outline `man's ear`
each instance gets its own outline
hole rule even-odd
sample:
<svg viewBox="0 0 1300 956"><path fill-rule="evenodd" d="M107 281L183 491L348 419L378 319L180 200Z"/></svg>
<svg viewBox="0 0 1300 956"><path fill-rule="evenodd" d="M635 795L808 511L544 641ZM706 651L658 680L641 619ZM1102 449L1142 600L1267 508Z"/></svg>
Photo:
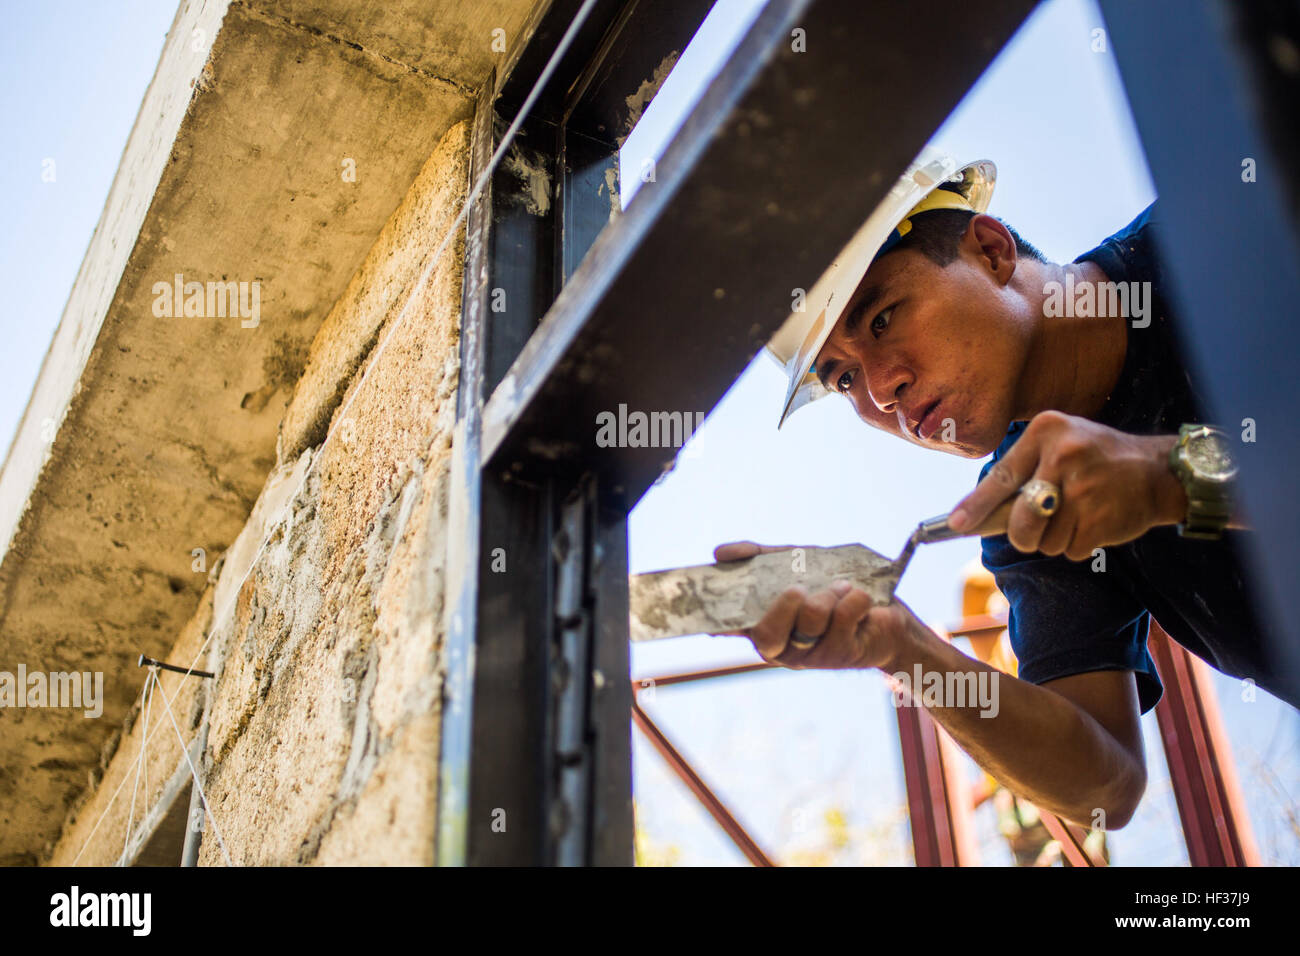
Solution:
<svg viewBox="0 0 1300 956"><path fill-rule="evenodd" d="M984 214L977 214L971 218L961 241L963 249L970 252L985 266L989 269L1000 284L1008 283L1016 270L1017 252L1014 239L1007 228L997 218Z"/></svg>

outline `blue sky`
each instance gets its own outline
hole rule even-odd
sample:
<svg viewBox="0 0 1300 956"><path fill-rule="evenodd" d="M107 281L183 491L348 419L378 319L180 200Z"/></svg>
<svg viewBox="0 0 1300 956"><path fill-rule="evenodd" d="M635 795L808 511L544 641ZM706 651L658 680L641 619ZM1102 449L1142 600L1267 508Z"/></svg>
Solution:
<svg viewBox="0 0 1300 956"><path fill-rule="evenodd" d="M0 44L0 115L11 134L3 174L10 201L0 208L0 276L10 291L0 363L0 442L10 441L72 286L175 12L176 0L48 0L14 7ZM894 553L919 519L947 511L975 482L980 464L924 451L864 427L838 397L801 409L779 433L775 427L784 386L778 369L761 354L714 411L674 473L650 491L630 518L632 571L707 561L716 543L743 537L777 543L828 544L858 541ZM843 808L853 838L836 862L909 862L893 710L881 678L873 673L782 672L659 690L646 707L765 846L787 857L824 839L823 810ZM1071 259L1126 223L1155 197L1110 54L1091 51L1101 17L1090 0L1048 0L934 138L962 159L989 158L998 163L999 181L990 211L1011 223L1051 258ZM1300 838L1279 818L1279 805L1295 808L1300 791L1300 717L1264 694L1256 704L1241 703L1234 680L1216 683L1265 859L1300 864ZM639 820L656 847L675 848L680 863L743 863L738 854L638 737L635 765ZM655 156L757 8L754 0L722 0L626 144L624 157ZM1185 863L1153 718L1144 723L1152 781L1139 818L1112 838L1116 863ZM925 621L941 627L955 620L961 571L978 553L971 541L923 548L910 567L899 594ZM686 638L633 648L637 676L757 659L743 639ZM1005 862L1005 853L986 813L980 817L985 863ZM41 181L46 159L54 159L55 181Z"/></svg>
<svg viewBox="0 0 1300 956"><path fill-rule="evenodd" d="M0 34L0 121L8 132L6 161L0 168L0 178L7 200L0 212L0 281L7 290L4 345L0 352L0 446L8 449L103 206L146 89L152 77L177 5L176 0L44 0L11 5L7 29ZM48 160L53 160L54 182L43 180Z"/></svg>

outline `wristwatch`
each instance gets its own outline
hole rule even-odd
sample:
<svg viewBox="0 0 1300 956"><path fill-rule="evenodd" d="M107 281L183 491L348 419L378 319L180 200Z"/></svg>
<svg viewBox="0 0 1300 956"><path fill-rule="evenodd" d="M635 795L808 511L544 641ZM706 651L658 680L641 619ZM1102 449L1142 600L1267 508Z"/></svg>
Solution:
<svg viewBox="0 0 1300 956"><path fill-rule="evenodd" d="M1232 494L1238 469L1230 453L1230 440L1226 432L1214 426L1185 424L1179 429L1179 438L1169 453L1169 466L1185 489L1188 504L1185 521L1177 527L1183 537L1212 540L1219 540L1233 514Z"/></svg>

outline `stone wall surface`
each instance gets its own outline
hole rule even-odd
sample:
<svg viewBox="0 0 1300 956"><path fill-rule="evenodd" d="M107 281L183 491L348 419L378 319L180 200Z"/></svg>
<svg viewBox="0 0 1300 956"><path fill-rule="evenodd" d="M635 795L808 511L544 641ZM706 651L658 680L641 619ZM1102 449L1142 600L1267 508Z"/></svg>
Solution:
<svg viewBox="0 0 1300 956"><path fill-rule="evenodd" d="M222 559L198 612L167 657L186 665L206 641L200 663L218 671L212 682L166 674L163 687L185 686L173 707L188 745L206 713L210 725L202 772L219 839L206 828L199 864L223 864L222 842L235 865L433 863L441 685L439 661L451 437L455 418L463 228L446 241L467 191L469 121L460 121L445 134L315 336L280 428L278 459L247 524ZM140 756L138 719L104 762L104 780L85 803L73 809L51 859L54 863L111 864L122 853L130 802L113 788L131 791ZM146 751L153 796L181 759L180 742L167 724L167 752L153 735Z"/></svg>
<svg viewBox="0 0 1300 956"><path fill-rule="evenodd" d="M336 409L439 240L436 225L449 195L429 162L450 131L473 115L477 99L537 11L533 0L178 0L175 13L72 288L43 290L66 303L0 471L0 866L35 865L63 857L69 820L80 820L117 751L125 752L145 674L135 666L140 653L165 660L204 600L215 558L232 551L272 473L320 447ZM90 718L72 706L9 703L9 679L21 672L90 674L103 683L99 714ZM441 355L425 354L383 375L442 376ZM442 300L416 303L426 331L444 319ZM397 431L428 429L407 406L390 417ZM102 827L117 827L117 799ZM433 166L457 176L444 154Z"/></svg>

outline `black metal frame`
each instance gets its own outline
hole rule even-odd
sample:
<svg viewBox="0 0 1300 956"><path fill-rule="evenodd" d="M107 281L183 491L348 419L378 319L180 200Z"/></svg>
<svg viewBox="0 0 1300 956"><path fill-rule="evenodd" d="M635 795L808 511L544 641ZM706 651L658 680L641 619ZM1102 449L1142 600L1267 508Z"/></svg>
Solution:
<svg viewBox="0 0 1300 956"><path fill-rule="evenodd" d="M1244 500L1255 529L1250 582L1273 627L1275 668L1289 673L1291 687L1300 689L1300 614L1296 613L1295 569L1300 561L1300 512L1295 493L1300 454L1300 417L1297 413L1295 384L1300 378L1300 325L1296 321L1296 304L1300 299L1300 186L1296 176L1300 136L1293 114L1300 83L1292 59L1300 45L1300 12L1294 3L1160 0L1101 0L1114 49L1160 198L1161 217L1168 225L1160 234L1185 326L1179 340L1209 394L1217 421L1235 433L1248 417L1256 422L1256 442L1238 444ZM1256 160L1255 181L1243 182L1243 159Z"/></svg>
<svg viewBox="0 0 1300 956"><path fill-rule="evenodd" d="M618 91L636 90L664 57L683 49L711 6L703 0L677 0L673 4L610 3L589 14L468 219L462 331L462 380L458 412L456 479L464 515L465 563L478 572L457 582L448 627L448 674L438 854L441 863L631 863L632 843L629 712L626 592L626 496L608 487L582 462L559 463L527 474L484 467L481 451L482 403L500 382L603 227L617 201L618 142L635 123ZM540 4L496 82L487 84L478 104L472 145L471 183L479 176L581 6L576 0ZM506 571L492 570L503 557Z"/></svg>
<svg viewBox="0 0 1300 956"><path fill-rule="evenodd" d="M580 29L502 166L471 212L467 227L460 405L454 447L451 534L464 538L463 568L450 568L438 860L455 864L629 864L632 850L626 514L675 456L672 448L599 447L595 416L626 404L635 410L692 413L709 411L789 313L792 289L810 287L1032 8L1032 0L980 7L948 0L921 19L904 0L771 0L675 135L650 182L612 223L605 175L630 124L624 100L671 52L683 50L711 5L700 0L598 4ZM472 147L472 183L580 7L576 0L543 3L479 102ZM549 205L537 202L537 182L554 183Z"/></svg>

